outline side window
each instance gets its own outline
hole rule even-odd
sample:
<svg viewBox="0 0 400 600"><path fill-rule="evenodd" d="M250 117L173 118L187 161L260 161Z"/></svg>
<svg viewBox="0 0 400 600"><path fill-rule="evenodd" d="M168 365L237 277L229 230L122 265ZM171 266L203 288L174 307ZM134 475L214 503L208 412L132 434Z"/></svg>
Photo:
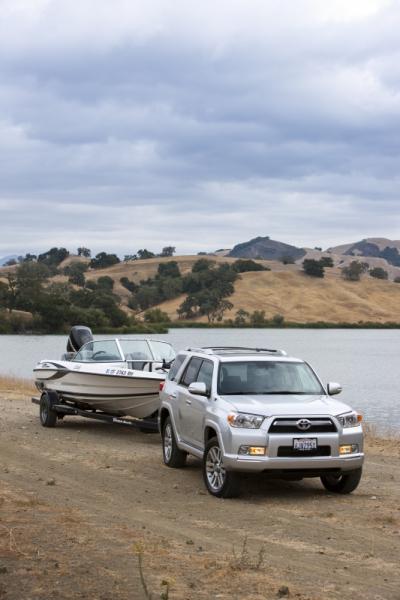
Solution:
<svg viewBox="0 0 400 600"><path fill-rule="evenodd" d="M205 383L207 391L209 392L211 391L213 371L213 363L208 360L204 360L198 373L196 381Z"/></svg>
<svg viewBox="0 0 400 600"><path fill-rule="evenodd" d="M175 378L182 364L186 358L186 355L182 354L179 354L175 359L169 371L168 375L168 379L171 380L175 380Z"/></svg>
<svg viewBox="0 0 400 600"><path fill-rule="evenodd" d="M193 357L188 364L182 377L180 382L182 386L188 387L194 380L195 382L201 363L202 363L202 359L195 357Z"/></svg>

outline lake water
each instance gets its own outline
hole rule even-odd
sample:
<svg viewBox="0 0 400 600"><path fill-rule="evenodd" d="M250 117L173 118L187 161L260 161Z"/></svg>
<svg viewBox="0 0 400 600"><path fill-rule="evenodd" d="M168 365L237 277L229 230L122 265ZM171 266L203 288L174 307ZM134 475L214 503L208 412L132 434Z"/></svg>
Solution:
<svg viewBox="0 0 400 600"><path fill-rule="evenodd" d="M399 377L400 355L400 330L391 330L327 329L323 330L289 329L172 329L170 333L144 336L134 335L119 337L152 337L169 341L177 351L183 348L216 345L231 345L278 348L286 350L290 355L302 358L310 362L320 376L323 382L336 381L342 383L343 391L340 398L362 413L366 421L376 426L379 431L394 431L400 434L400 386ZM6 374L21 377L30 378L35 364L42 359L60 358L62 353L66 351L66 336L4 336L0 337L0 375ZM99 339L114 336L95 336Z"/></svg>

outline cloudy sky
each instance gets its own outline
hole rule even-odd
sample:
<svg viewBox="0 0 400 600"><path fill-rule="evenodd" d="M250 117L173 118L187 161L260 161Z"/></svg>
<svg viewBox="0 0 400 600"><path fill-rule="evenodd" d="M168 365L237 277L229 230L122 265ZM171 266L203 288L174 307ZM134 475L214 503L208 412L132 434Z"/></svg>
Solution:
<svg viewBox="0 0 400 600"><path fill-rule="evenodd" d="M79 0L0 0L0 255L43 251L52 246L65 246L72 250L81 245L127 255L144 246L156 251L172 243L180 254L222 248L261 235L303 246L328 246L376 235L400 239L400 2L388 0L151 0Z"/></svg>

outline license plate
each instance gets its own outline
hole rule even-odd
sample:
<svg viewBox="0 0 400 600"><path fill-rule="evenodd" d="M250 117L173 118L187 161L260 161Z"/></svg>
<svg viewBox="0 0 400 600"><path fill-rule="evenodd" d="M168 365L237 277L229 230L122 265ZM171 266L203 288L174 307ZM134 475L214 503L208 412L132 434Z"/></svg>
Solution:
<svg viewBox="0 0 400 600"><path fill-rule="evenodd" d="M293 439L293 450L308 451L317 449L317 439L315 438L297 438Z"/></svg>

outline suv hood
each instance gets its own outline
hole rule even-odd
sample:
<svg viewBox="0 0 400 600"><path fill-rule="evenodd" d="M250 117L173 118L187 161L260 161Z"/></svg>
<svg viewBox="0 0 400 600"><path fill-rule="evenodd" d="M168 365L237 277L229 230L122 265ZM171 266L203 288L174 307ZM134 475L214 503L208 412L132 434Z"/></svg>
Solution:
<svg viewBox="0 0 400 600"><path fill-rule="evenodd" d="M230 404L239 412L262 415L263 416L293 415L310 416L331 415L335 416L353 410L349 406L327 395L295 395L286 394L282 395L224 395L220 397Z"/></svg>

